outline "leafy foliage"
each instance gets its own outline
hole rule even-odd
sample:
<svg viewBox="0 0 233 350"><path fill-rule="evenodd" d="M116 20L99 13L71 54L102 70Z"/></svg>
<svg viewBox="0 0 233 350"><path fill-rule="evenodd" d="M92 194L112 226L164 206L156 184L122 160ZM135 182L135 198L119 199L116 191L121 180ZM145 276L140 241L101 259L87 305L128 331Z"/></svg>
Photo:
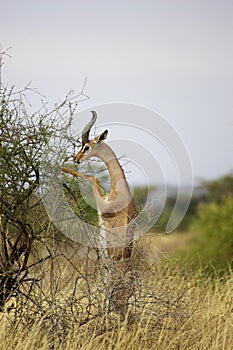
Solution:
<svg viewBox="0 0 233 350"><path fill-rule="evenodd" d="M48 111L45 104L37 111L30 112L30 107L27 96L30 90L26 88L21 91L15 92L13 88L7 89L0 80L0 204L0 310L6 302L19 288L24 281L28 281L29 265L35 266L41 260L30 262L35 245L51 227L41 206L41 202L37 194L40 178L39 170L44 149L48 145L52 137L56 137L58 151L62 144L64 154L64 142L71 144L71 140L76 139L70 136L69 126L77 103L72 103L69 95L60 103L56 105L52 110Z"/></svg>
<svg viewBox="0 0 233 350"><path fill-rule="evenodd" d="M89 198L93 197L93 196L91 186L89 186L88 191L89 189L88 193L82 194L80 190L80 184L81 180L74 177L66 176L68 175L63 175L62 182L65 195L69 203L76 214L84 220L92 224L97 225L98 225L98 220L97 209L95 208L95 204L94 197L93 199L92 205L88 205L88 201L85 200L85 195L88 195L88 199ZM70 169L73 166L69 166Z"/></svg>
<svg viewBox="0 0 233 350"><path fill-rule="evenodd" d="M199 232L194 242L194 245L192 249L193 260L196 265L208 265L211 270L215 269L227 271L232 264L233 260L233 198L229 196L222 199L222 203L212 202L207 204L203 204L199 206L196 217L193 221L193 230Z"/></svg>

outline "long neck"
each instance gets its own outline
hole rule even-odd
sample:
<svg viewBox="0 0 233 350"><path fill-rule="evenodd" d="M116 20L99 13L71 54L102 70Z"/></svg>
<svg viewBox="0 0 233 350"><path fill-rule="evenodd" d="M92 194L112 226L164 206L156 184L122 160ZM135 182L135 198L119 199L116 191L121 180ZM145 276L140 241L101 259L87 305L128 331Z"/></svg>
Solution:
<svg viewBox="0 0 233 350"><path fill-rule="evenodd" d="M104 143L99 144L98 154L95 155L102 160L106 165L108 169L110 177L111 185L112 188L115 188L117 183L120 179L125 179L125 176L120 164L115 154L111 148L106 144Z"/></svg>

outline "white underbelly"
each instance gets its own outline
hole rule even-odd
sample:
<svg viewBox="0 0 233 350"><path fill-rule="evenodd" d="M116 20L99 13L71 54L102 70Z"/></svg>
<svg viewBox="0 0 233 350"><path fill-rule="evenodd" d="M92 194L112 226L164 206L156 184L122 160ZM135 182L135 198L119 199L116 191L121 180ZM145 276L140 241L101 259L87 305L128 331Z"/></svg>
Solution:
<svg viewBox="0 0 233 350"><path fill-rule="evenodd" d="M98 222L100 230L100 235L99 240L100 238L100 245L102 249L106 249L107 247L107 242L106 231L104 226L104 222L100 212L98 209Z"/></svg>

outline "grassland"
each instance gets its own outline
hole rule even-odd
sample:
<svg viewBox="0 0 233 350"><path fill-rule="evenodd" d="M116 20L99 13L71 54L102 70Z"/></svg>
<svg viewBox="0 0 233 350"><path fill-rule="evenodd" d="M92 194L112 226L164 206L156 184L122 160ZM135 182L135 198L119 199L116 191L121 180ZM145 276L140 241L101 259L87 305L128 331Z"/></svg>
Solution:
<svg viewBox="0 0 233 350"><path fill-rule="evenodd" d="M60 310L59 316L60 322L66 322L61 328L57 322L55 328L53 321L49 316L49 310L43 315L34 313L30 317L30 311L24 312L22 304L18 307L22 310L17 310L19 317L15 317L15 310L7 309L0 314L0 350L45 350L49 349L66 350L82 349L86 350L123 349L162 349L223 350L232 349L233 339L233 273L224 276L206 277L201 270L192 272L180 261L163 256L172 252L172 247L181 248L186 244L180 234L169 237L157 237L154 242L152 237L144 238L143 248L147 239L150 243L145 250L141 253L145 255L150 252L148 261L141 267L138 288L135 298L131 301L130 312L124 321L120 321L118 317L113 313L105 317L100 314L87 322L80 323L71 315L67 317L66 308L70 307L60 299L57 299L57 310ZM63 289L63 296L70 293L68 283L67 289ZM77 294L81 292L77 290Z"/></svg>

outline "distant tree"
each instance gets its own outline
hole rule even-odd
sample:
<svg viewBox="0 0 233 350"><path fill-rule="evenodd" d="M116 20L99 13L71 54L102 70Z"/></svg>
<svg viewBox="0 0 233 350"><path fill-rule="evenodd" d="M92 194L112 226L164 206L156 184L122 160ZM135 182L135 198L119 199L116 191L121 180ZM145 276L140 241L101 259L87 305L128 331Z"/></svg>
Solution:
<svg viewBox="0 0 233 350"><path fill-rule="evenodd" d="M195 217L192 224L192 230L198 234L195 237L191 248L190 259L195 266L199 269L200 264L205 267L208 267L208 271L213 271L213 268L218 271L228 272L230 265L232 269L233 263L233 197L225 197L221 203L215 202L206 203L199 206Z"/></svg>
<svg viewBox="0 0 233 350"><path fill-rule="evenodd" d="M201 266L205 267L207 272L219 271L224 272L229 271L229 267L232 267L233 257L233 175L226 175L218 179L203 182L202 185L204 195L199 202L195 209L191 222L191 230L196 233L189 250L188 257L194 267L199 268Z"/></svg>
<svg viewBox="0 0 233 350"><path fill-rule="evenodd" d="M138 208L142 208L145 204L147 200L148 193L151 192L155 191L156 187L154 186L137 186L133 188L135 189L134 190L133 195L136 205Z"/></svg>
<svg viewBox="0 0 233 350"><path fill-rule="evenodd" d="M226 197L233 197L233 175L231 174L230 174L211 181L204 181L202 185L207 191L208 195L208 199L209 201L222 202L222 200Z"/></svg>

